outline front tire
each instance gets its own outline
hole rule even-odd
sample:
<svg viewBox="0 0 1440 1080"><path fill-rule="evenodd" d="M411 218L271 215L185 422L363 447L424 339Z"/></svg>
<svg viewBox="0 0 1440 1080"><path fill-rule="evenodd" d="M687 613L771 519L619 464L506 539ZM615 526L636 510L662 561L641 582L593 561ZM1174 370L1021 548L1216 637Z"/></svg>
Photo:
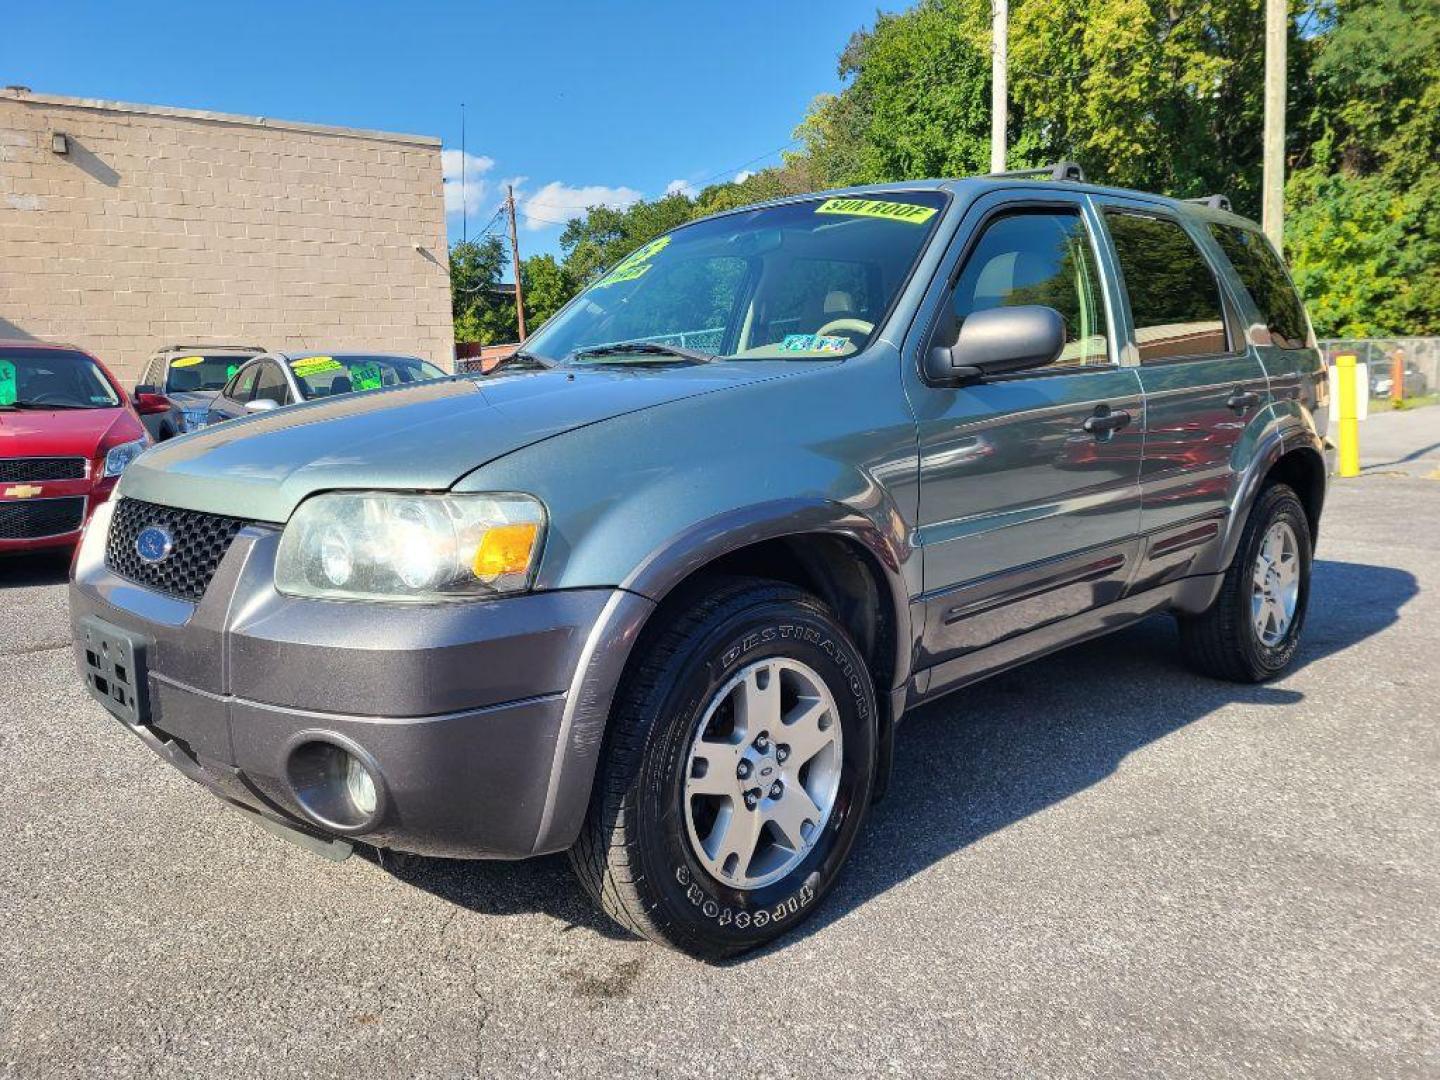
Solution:
<svg viewBox="0 0 1440 1080"><path fill-rule="evenodd" d="M1278 482L1264 489L1251 509L1234 560L1224 576L1218 596L1203 614L1179 619L1182 651L1187 663L1199 673L1230 681L1256 683L1277 677L1294 661L1308 606L1312 558L1312 541L1308 519L1294 489Z"/></svg>
<svg viewBox="0 0 1440 1080"><path fill-rule="evenodd" d="M842 627L817 599L789 586L756 579L727 579L677 598L646 632L617 695L590 810L570 858L584 887L609 915L631 932L702 958L719 959L763 945L808 918L831 888L854 842L870 801L876 750L876 696L864 661Z"/></svg>

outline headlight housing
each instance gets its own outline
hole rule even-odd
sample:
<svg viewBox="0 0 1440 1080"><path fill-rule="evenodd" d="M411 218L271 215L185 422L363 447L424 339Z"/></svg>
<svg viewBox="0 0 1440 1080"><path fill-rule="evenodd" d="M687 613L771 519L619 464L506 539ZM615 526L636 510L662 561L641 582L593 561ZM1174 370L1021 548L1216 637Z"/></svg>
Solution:
<svg viewBox="0 0 1440 1080"><path fill-rule="evenodd" d="M546 512L538 499L522 494L468 494L440 495L381 492L331 492L313 496L300 505L284 529L277 555L275 577L277 590L288 595L314 598L429 603L480 598L524 591L531 586L543 542Z"/></svg>
<svg viewBox="0 0 1440 1080"><path fill-rule="evenodd" d="M119 444L109 449L105 457L102 475L106 477L112 477L119 476L133 460L139 456L149 446L148 438L142 438L129 442Z"/></svg>

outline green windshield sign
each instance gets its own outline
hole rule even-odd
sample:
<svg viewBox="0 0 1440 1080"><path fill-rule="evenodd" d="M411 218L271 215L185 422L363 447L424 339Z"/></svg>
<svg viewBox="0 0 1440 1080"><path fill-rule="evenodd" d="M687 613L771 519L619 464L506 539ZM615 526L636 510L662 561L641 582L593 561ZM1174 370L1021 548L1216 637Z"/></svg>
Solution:
<svg viewBox="0 0 1440 1080"><path fill-rule="evenodd" d="M0 406L12 405L17 399L17 392L16 369L14 364L8 361L0 360Z"/></svg>
<svg viewBox="0 0 1440 1080"><path fill-rule="evenodd" d="M383 386L383 373L379 364L362 364L351 367L349 372L353 389L357 391L377 389Z"/></svg>

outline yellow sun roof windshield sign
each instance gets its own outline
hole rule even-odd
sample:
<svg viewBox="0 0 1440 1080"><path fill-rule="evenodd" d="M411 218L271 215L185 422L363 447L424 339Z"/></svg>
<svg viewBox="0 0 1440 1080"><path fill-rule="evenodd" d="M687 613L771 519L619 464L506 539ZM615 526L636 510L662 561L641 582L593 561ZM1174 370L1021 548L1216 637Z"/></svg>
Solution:
<svg viewBox="0 0 1440 1080"><path fill-rule="evenodd" d="M666 235L643 245L621 261L592 287L598 289L637 279L649 271L652 259L667 247L672 237Z"/></svg>
<svg viewBox="0 0 1440 1080"><path fill-rule="evenodd" d="M915 224L923 224L938 212L938 208L908 203L862 198L831 198L816 207L816 213L877 218Z"/></svg>
<svg viewBox="0 0 1440 1080"><path fill-rule="evenodd" d="M304 378L329 371L341 370L345 366L330 356L313 356L295 360L290 365L295 375L299 378Z"/></svg>

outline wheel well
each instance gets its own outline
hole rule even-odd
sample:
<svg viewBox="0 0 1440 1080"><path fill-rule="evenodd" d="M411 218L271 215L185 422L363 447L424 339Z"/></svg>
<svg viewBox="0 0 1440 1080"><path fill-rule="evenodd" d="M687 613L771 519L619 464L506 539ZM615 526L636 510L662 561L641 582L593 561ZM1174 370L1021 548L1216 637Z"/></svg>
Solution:
<svg viewBox="0 0 1440 1080"><path fill-rule="evenodd" d="M1288 452L1278 459L1268 472L1262 486L1267 487L1275 483L1285 483L1295 491L1305 512L1313 543L1317 536L1325 490L1325 469L1323 459L1316 451L1306 448L1300 448Z"/></svg>
<svg viewBox="0 0 1440 1080"><path fill-rule="evenodd" d="M813 594L828 606L864 656L880 699L894 685L897 625L884 575L869 551L859 543L840 535L809 533L761 541L733 550L694 570L669 593L675 595L709 576L752 576L784 582Z"/></svg>

